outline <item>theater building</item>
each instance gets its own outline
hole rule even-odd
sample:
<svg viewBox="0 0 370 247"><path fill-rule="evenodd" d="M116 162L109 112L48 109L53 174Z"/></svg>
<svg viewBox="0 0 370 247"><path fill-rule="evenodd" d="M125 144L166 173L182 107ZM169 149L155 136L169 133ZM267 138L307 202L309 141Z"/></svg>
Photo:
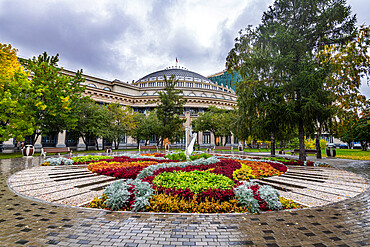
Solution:
<svg viewBox="0 0 370 247"><path fill-rule="evenodd" d="M158 97L158 92L162 90L165 86L164 77L170 78L173 74L178 81L176 88L183 90L183 95L187 100L183 117L186 118L185 127L189 129L192 120L198 117L199 113L204 111L210 106L214 106L226 109L231 109L236 106L236 95L234 89L228 84L219 83L215 82L210 79L195 72L190 71L182 67L173 66L162 70L151 73L137 80L130 83L117 80L111 81L87 75L83 75L86 87L84 94L91 97L95 101L100 104L117 102L119 104L132 107L134 110L144 114L154 109L157 105L151 102ZM72 149L85 150L85 145L82 140L69 140L67 130L63 132L45 136L39 137L35 145L36 150L42 147L63 147L68 146ZM215 138L211 132L204 132L198 133L197 142L203 147L213 146L215 142ZM2 144L3 152L13 152L16 147L15 140L11 139ZM130 137L126 137L124 142L120 144L120 149L136 147L137 141ZM227 145L236 145L236 141L233 136L225 138ZM174 146L184 147L184 139L178 143L173 143ZM62 70L64 74L74 75L74 71ZM89 148L93 149L94 145L93 140L89 144ZM100 140L99 146L103 146L103 140ZM153 137L152 143L156 142L155 137Z"/></svg>

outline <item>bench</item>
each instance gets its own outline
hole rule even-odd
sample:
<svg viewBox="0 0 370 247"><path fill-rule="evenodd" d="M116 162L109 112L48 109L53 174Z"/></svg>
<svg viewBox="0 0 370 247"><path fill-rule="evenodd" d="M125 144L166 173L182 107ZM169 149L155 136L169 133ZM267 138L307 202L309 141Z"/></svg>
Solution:
<svg viewBox="0 0 370 247"><path fill-rule="evenodd" d="M72 152L69 147L61 147L59 148L42 148L41 151L41 155L45 157L46 157L47 152L48 153L58 153L58 156L60 156L60 153L67 153L69 152L71 157L72 153Z"/></svg>
<svg viewBox="0 0 370 247"><path fill-rule="evenodd" d="M214 146L214 152L217 150L225 151L223 150L227 151L228 149L232 154L233 152L233 147L231 146Z"/></svg>
<svg viewBox="0 0 370 247"><path fill-rule="evenodd" d="M306 156L308 154L317 154L317 150L309 149L305 149ZM295 149L292 151L291 152L292 155L297 154L299 154L300 150L299 149ZM286 150L285 152L287 152Z"/></svg>
<svg viewBox="0 0 370 247"><path fill-rule="evenodd" d="M158 153L158 147L156 146L139 146L139 152L142 150L156 150Z"/></svg>

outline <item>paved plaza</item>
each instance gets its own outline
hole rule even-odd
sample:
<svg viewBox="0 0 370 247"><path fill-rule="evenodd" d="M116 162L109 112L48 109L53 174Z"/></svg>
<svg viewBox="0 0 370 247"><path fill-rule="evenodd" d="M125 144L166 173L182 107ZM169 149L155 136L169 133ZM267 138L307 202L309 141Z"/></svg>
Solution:
<svg viewBox="0 0 370 247"><path fill-rule="evenodd" d="M306 169L301 167L289 167L289 174L279 180L275 178L264 182L271 183L280 188L282 196L286 194L316 197L317 204L304 209L267 212L257 215L235 214L170 214L114 212L67 206L72 205L75 195L88 193L109 183L109 178L93 177L98 181L87 183L90 175L83 166L68 170L49 167L41 169L39 165L43 159L39 157L1 160L0 223L0 246L203 246L370 246L370 198L369 187L364 191L364 179L369 183L369 161L354 161L335 159L326 159L322 160L339 169L325 168L318 168L319 170ZM353 176L343 183L344 174L356 174L360 176ZM72 190L75 194L65 198L65 192ZM53 199L54 203L44 202L56 196L61 198ZM22 196L34 190L34 195ZM324 193L329 187L336 190ZM320 193L310 194L313 190ZM318 180L323 186L317 186ZM23 186L35 186L27 189ZM74 181L71 186L70 181Z"/></svg>

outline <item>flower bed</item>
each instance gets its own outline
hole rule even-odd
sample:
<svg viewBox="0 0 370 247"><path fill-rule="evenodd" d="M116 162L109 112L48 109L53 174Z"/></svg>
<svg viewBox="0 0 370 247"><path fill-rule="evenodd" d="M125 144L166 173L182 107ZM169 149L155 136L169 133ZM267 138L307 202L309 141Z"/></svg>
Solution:
<svg viewBox="0 0 370 247"><path fill-rule="evenodd" d="M101 169L89 169L102 174L114 176L118 178L131 178L136 180L121 181L115 182L107 188L101 198L95 198L88 206L116 210L150 211L157 212L189 212L210 213L243 212L256 213L263 211L298 207L292 201L280 198L278 192L270 186L263 186L253 183L242 184L239 180L279 175L286 170L286 166L278 162L259 162L248 159L233 159L221 157L218 159L214 157L185 162L176 162L172 160L162 161L148 165L150 161L145 161L129 158L129 163L127 158L120 157L124 164L117 164L117 159L104 162L100 161L99 167L106 167ZM251 175L250 177L240 176L244 172ZM110 162L112 167L106 168ZM94 167L95 163L88 166Z"/></svg>
<svg viewBox="0 0 370 247"><path fill-rule="evenodd" d="M103 175L112 176L118 179L135 179L139 173L146 167L160 163L177 162L173 160L159 159L154 159L154 157L148 158L140 157L142 158L132 158L128 156L119 156L112 159L103 159L98 162L90 163L88 167L89 170L95 173Z"/></svg>
<svg viewBox="0 0 370 247"><path fill-rule="evenodd" d="M143 156L156 157L163 157L166 155L162 153L143 153L139 155Z"/></svg>
<svg viewBox="0 0 370 247"><path fill-rule="evenodd" d="M285 165L289 165L306 166L325 167L331 167L330 165L324 162L317 162L307 161L301 161L294 159L290 159L279 157L275 157L273 158L264 158L263 161L266 162L273 161L277 161Z"/></svg>

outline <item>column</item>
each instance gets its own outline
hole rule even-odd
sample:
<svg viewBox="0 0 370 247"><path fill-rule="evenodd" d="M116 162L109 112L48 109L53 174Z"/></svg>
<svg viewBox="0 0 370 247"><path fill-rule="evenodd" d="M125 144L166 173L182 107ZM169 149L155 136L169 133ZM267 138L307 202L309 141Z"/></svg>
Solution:
<svg viewBox="0 0 370 247"><path fill-rule="evenodd" d="M203 132L198 132L198 141L200 145L203 144Z"/></svg>
<svg viewBox="0 0 370 247"><path fill-rule="evenodd" d="M211 131L210 133L210 142L211 146L214 146L215 144L215 137L213 133Z"/></svg>
<svg viewBox="0 0 370 247"><path fill-rule="evenodd" d="M130 136L126 136L126 147L136 148L137 146L137 142L134 138Z"/></svg>
<svg viewBox="0 0 370 247"><path fill-rule="evenodd" d="M58 133L58 137L56 147L66 147L65 142L66 134L66 130L62 131L64 132Z"/></svg>
<svg viewBox="0 0 370 247"><path fill-rule="evenodd" d="M103 147L103 139L102 138L98 138L98 140L97 140L99 149L100 151Z"/></svg>
<svg viewBox="0 0 370 247"><path fill-rule="evenodd" d="M8 140L3 142L3 151L1 152L6 153L13 153L15 151L14 142L14 138L12 138Z"/></svg>
<svg viewBox="0 0 370 247"><path fill-rule="evenodd" d="M86 148L86 146L84 142L83 141L82 137L81 136L78 141L77 147L77 151L85 150Z"/></svg>
<svg viewBox="0 0 370 247"><path fill-rule="evenodd" d="M42 138L41 135L39 135L36 140L34 145L35 151L36 152L37 150L37 152L41 150L42 146L41 141Z"/></svg>

